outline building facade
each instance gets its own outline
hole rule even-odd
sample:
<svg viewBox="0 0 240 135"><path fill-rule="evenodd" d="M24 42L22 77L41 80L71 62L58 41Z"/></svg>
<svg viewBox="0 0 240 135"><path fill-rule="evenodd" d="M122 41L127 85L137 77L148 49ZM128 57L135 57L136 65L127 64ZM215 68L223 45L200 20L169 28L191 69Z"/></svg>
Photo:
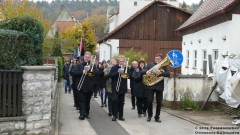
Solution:
<svg viewBox="0 0 240 135"><path fill-rule="evenodd" d="M108 21L107 19L108 24L106 33L109 33L116 29L118 26L122 24L128 19L140 10L144 8L146 6L152 3L155 0L123 0L119 1L119 8L117 9L109 8L108 13ZM100 43L99 48L99 53L100 61L104 60L108 60L111 59L112 56L116 54L119 54L119 39L109 39ZM179 3L178 0L163 0L163 1L172 5L172 6L179 7Z"/></svg>
<svg viewBox="0 0 240 135"><path fill-rule="evenodd" d="M213 72L213 67L220 55L225 55L229 53L240 53L240 46L238 45L240 32L238 29L240 28L240 14L239 10L240 6L238 1L234 0L229 0L218 2L215 0L210 1L205 1L195 13L176 31L183 35L182 50L184 57L184 61L182 65L182 74L187 75L198 74L205 75Z"/></svg>

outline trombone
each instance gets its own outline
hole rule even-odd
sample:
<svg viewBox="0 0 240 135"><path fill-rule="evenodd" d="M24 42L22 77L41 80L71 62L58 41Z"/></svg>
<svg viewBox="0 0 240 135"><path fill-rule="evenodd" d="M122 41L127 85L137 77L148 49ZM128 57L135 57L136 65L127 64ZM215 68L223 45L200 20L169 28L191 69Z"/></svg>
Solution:
<svg viewBox="0 0 240 135"><path fill-rule="evenodd" d="M95 76L95 73L93 71L94 63L96 59L96 55L93 55L91 58L91 67L90 71L87 72L87 74L90 78L91 77ZM92 60L92 58L93 58L93 59Z"/></svg>
<svg viewBox="0 0 240 135"><path fill-rule="evenodd" d="M117 84L116 89L117 93L119 90L122 78L127 79L129 78L129 76L127 72L127 69L129 58L125 61L126 67L125 72L121 74L119 73ZM122 66L121 64L120 68L124 68L123 64Z"/></svg>
<svg viewBox="0 0 240 135"><path fill-rule="evenodd" d="M92 65L91 70L90 68L90 72L89 70L88 72L83 74L79 82L77 89L80 91L81 88L85 79L86 75L90 76L91 77L95 76L95 73L93 71L94 64L96 57L96 55L92 56L91 55L91 59L90 63L92 64L88 65L90 64L88 62L86 66L89 66ZM93 58L93 62L92 60Z"/></svg>

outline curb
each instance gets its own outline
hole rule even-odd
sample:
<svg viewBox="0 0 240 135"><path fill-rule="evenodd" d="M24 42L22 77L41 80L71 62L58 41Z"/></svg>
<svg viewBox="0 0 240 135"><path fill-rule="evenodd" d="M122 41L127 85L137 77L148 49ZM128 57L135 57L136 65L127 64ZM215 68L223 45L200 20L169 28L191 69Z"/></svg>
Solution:
<svg viewBox="0 0 240 135"><path fill-rule="evenodd" d="M196 122L192 120L179 115L172 113L168 111L163 108L162 107L161 111L165 112L173 116L177 117L181 119L189 122L198 126L205 126L203 125L198 122ZM128 94L127 92L126 97L131 98L129 92ZM157 104L154 103L153 105L155 106Z"/></svg>
<svg viewBox="0 0 240 135"><path fill-rule="evenodd" d="M55 130L54 135L58 135L59 134L58 130L59 132L59 119L60 105L59 104L60 100L60 96L59 98L60 94L60 93L58 88L57 91L57 105L56 109L57 107L56 115L55 128ZM61 83L63 82L57 82L60 83L58 85L61 85L60 84ZM59 88L59 86L58 87Z"/></svg>

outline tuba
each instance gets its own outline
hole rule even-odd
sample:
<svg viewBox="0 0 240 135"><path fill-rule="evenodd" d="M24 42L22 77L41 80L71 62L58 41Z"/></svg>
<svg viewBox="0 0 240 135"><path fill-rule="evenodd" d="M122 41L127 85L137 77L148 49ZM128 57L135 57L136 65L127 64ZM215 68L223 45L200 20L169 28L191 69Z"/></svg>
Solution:
<svg viewBox="0 0 240 135"><path fill-rule="evenodd" d="M154 66L154 67L150 69L151 73L151 74L150 76L144 75L143 76L143 83L147 86L152 86L156 84L164 79L164 77L160 76L159 77L155 74L157 73L152 72L155 67L156 66L160 71L164 71L162 68L162 67L170 65L172 65L172 61L170 60L169 56L168 56L163 59L165 60L163 60L159 63Z"/></svg>

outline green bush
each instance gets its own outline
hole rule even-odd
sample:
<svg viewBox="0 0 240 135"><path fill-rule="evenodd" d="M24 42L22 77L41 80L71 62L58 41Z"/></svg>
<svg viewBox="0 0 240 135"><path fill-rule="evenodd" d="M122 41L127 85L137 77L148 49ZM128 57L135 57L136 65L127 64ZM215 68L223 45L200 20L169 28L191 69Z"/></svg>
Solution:
<svg viewBox="0 0 240 135"><path fill-rule="evenodd" d="M145 59L145 61L148 57L147 53L145 53L141 51L136 51L132 48L130 49L129 50L124 52L124 56L127 58L129 58L129 60L128 64L131 65L132 61L137 61L141 59Z"/></svg>
<svg viewBox="0 0 240 135"><path fill-rule="evenodd" d="M13 30L6 30L0 29L0 69L5 69L9 70L14 69L19 69L21 65L29 65L29 64L31 60L31 55L28 55L31 44L33 44L33 40L30 38L29 38L27 34Z"/></svg>
<svg viewBox="0 0 240 135"><path fill-rule="evenodd" d="M21 46L20 46L18 42L14 41L17 38L10 38L12 34L8 35L9 32L5 34L2 31L2 39L1 42L0 41L1 46L4 45L2 46L6 45L5 49L6 48L8 48L8 44L11 44L15 42L14 46L17 46L21 49L19 50L24 50L24 52L26 57L21 58L27 62L19 63L15 63L18 65L42 65L43 59L43 48L44 34L43 36L44 29L41 23L32 17L28 16L24 16L24 17L15 18L7 20L1 21L0 24L0 29L8 30L12 30L20 32L22 32L22 34L26 36L27 35L28 40L23 42L27 42L27 45ZM4 55L9 56L9 51L5 51L4 54ZM2 40L6 40L4 41L2 41ZM9 64L7 63L6 63L7 65Z"/></svg>
<svg viewBox="0 0 240 135"><path fill-rule="evenodd" d="M180 100L180 104L181 108L185 110L188 109L198 110L199 108L198 104L196 103L198 102L194 102L190 97L186 96Z"/></svg>
<svg viewBox="0 0 240 135"><path fill-rule="evenodd" d="M58 82L60 82L63 74L63 68L64 64L63 61L63 57L60 57L59 55L58 60Z"/></svg>

